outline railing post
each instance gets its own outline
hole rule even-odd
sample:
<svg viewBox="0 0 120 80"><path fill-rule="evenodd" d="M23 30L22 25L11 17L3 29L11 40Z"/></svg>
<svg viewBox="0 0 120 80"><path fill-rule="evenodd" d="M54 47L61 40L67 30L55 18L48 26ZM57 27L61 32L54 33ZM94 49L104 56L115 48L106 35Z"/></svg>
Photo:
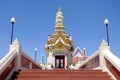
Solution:
<svg viewBox="0 0 120 80"><path fill-rule="evenodd" d="M104 52L102 52L106 49L110 50L110 46L108 46L108 43L104 40L103 40L99 48L99 54L100 64L100 68L104 71L106 71L106 64L104 56Z"/></svg>
<svg viewBox="0 0 120 80"><path fill-rule="evenodd" d="M29 62L29 69L32 69L32 64L33 63Z"/></svg>
<svg viewBox="0 0 120 80"><path fill-rule="evenodd" d="M9 50L12 50L10 49L15 48L16 49L16 53L17 55L15 59L15 66L14 64L15 70L17 70L21 69L21 47L17 39L16 38L13 42L13 44L10 44L10 46Z"/></svg>

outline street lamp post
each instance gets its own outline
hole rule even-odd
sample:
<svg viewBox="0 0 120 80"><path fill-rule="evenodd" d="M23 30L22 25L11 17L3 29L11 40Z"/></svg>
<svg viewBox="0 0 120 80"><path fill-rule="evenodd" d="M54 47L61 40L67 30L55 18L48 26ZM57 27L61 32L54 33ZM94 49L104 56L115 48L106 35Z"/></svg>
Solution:
<svg viewBox="0 0 120 80"><path fill-rule="evenodd" d="M36 60L37 48L35 48L35 62Z"/></svg>
<svg viewBox="0 0 120 80"><path fill-rule="evenodd" d="M42 65L43 67L44 59L44 55L42 55Z"/></svg>
<svg viewBox="0 0 120 80"><path fill-rule="evenodd" d="M108 27L109 21L110 20L106 19L105 18L104 23L106 27L107 37L107 41L109 47L109 38Z"/></svg>
<svg viewBox="0 0 120 80"><path fill-rule="evenodd" d="M10 44L12 44L13 38L13 36L14 24L16 22L14 17L12 17L11 20L12 25L11 36L11 40Z"/></svg>
<svg viewBox="0 0 120 80"><path fill-rule="evenodd" d="M83 48L84 54L84 61L86 58L86 48Z"/></svg>

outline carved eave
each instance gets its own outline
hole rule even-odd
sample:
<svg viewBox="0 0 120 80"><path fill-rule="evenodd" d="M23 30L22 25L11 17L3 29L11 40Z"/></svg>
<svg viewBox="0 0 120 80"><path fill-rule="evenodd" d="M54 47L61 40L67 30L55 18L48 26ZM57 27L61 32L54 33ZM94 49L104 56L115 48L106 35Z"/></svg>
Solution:
<svg viewBox="0 0 120 80"><path fill-rule="evenodd" d="M71 41L71 44L66 44L63 39L62 37L59 37L55 42L54 44L46 44L46 50L68 50L73 51L74 49ZM51 41L52 43L52 40L49 40L49 43ZM66 41L67 41L67 40L66 39Z"/></svg>
<svg viewBox="0 0 120 80"><path fill-rule="evenodd" d="M59 35L53 36L54 37L49 40L48 39L48 43L47 41L48 45L51 44L55 44L57 40L61 38L64 42L66 44L71 45L72 44L72 40L70 40L69 36L65 36L60 32L57 34Z"/></svg>
<svg viewBox="0 0 120 80"><path fill-rule="evenodd" d="M61 40L57 43L57 44L52 47L52 50L68 50L68 46L67 46L64 44L63 44Z"/></svg>

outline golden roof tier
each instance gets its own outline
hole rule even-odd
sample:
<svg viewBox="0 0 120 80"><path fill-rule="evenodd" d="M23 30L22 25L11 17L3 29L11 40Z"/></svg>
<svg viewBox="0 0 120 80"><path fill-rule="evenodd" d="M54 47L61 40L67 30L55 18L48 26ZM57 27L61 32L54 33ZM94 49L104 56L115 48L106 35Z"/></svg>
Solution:
<svg viewBox="0 0 120 80"><path fill-rule="evenodd" d="M53 34L49 36L48 37L47 43L45 45L45 50L49 52L51 50L69 50L73 51L72 39L71 36L66 33L64 25L64 20L63 13L61 9L62 8L58 8L58 10L56 14L55 28Z"/></svg>

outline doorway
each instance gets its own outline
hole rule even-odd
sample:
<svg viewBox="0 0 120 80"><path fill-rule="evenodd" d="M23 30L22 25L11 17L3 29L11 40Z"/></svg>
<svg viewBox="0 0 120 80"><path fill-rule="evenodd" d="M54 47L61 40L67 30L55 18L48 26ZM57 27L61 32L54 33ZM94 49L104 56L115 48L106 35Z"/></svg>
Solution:
<svg viewBox="0 0 120 80"><path fill-rule="evenodd" d="M65 56L63 55L59 55L55 56L55 68L65 68Z"/></svg>

